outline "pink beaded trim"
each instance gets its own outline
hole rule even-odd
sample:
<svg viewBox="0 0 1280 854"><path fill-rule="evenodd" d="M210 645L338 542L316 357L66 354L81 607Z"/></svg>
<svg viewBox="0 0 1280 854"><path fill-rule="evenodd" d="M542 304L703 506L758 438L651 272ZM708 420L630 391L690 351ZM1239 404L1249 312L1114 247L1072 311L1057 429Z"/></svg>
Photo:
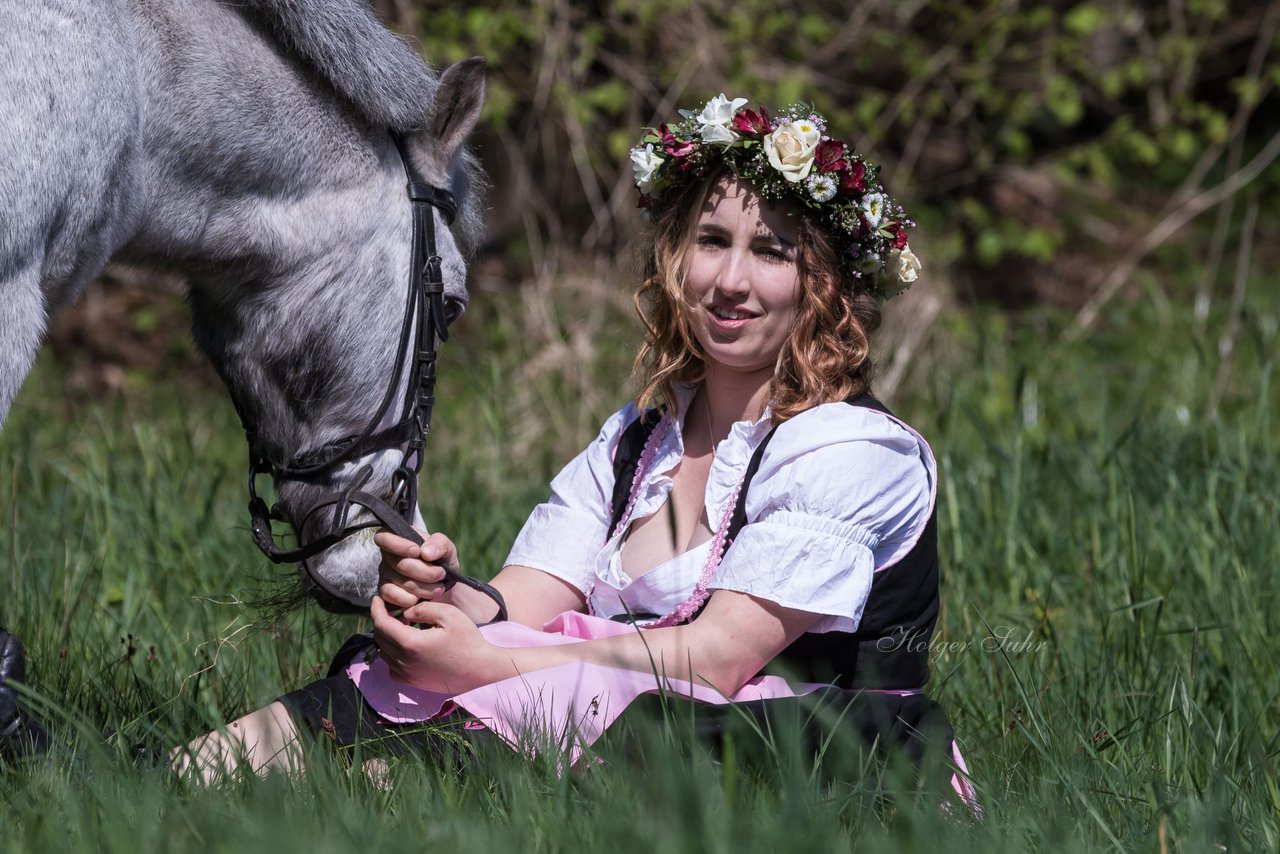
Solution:
<svg viewBox="0 0 1280 854"><path fill-rule="evenodd" d="M703 571L690 597L682 603L670 614L651 624L650 628L668 627L688 622L701 608L709 596L708 586L723 557L727 532L741 487L740 481L730 497L712 543Z"/></svg>
<svg viewBox="0 0 1280 854"><path fill-rule="evenodd" d="M643 449L630 489L628 503L620 520L613 533L625 530L629 523L646 473L653 466L660 445L671 428L672 420L670 416L664 412L660 422L650 434Z"/></svg>
<svg viewBox="0 0 1280 854"><path fill-rule="evenodd" d="M646 628L657 628L674 626L690 621L704 604L709 596L708 586L723 557L727 533L742 485L740 480L730 497L715 535L703 570L690 597L669 614L649 624ZM631 487L628 503L615 532L625 530L629 524L644 479L656 459L658 448L671 428L672 420L670 414L664 413L662 420L650 435L643 450Z"/></svg>

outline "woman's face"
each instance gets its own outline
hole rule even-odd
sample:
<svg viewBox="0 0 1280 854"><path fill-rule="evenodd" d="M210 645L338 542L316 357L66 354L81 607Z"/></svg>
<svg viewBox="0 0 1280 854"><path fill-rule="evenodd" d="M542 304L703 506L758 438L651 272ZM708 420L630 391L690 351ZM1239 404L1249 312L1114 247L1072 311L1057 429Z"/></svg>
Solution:
<svg viewBox="0 0 1280 854"><path fill-rule="evenodd" d="M767 206L749 184L729 176L714 185L698 217L691 247L686 256L686 295L690 308L693 333L701 346L709 368L718 366L736 371L771 370L796 321L800 290L796 258L796 232L792 221L780 208Z"/></svg>

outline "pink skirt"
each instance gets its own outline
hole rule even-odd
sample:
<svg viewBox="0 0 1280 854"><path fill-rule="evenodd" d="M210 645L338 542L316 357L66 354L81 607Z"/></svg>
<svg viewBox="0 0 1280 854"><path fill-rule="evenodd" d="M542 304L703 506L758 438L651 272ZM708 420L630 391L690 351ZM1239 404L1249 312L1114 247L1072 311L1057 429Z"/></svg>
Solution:
<svg viewBox="0 0 1280 854"><path fill-rule="evenodd" d="M818 683L792 684L778 676L764 675L753 678L731 697L706 686L656 674L578 662L550 667L452 695L423 690L395 681L381 657L359 658L345 670L370 706L384 719L393 723L426 722L462 709L514 749L531 754L554 748L573 767L583 754L636 698L643 694L665 692L713 705L756 700L798 697L829 686ZM489 642L504 649L577 643L637 631L632 625L573 612L564 612L539 631L513 622L492 623L479 629ZM965 763L953 741L952 758L959 772L952 776L952 786L976 815L980 813ZM918 690L879 692L903 695L923 693Z"/></svg>

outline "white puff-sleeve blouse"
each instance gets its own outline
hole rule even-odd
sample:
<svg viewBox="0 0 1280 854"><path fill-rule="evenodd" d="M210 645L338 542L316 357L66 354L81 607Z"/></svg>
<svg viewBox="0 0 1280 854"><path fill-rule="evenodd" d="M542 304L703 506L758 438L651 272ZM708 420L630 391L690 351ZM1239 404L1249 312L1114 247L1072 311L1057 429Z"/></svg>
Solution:
<svg viewBox="0 0 1280 854"><path fill-rule="evenodd" d="M856 631L876 572L887 569L911 551L932 514L936 491L936 464L929 447L915 431L891 416L863 407L834 402L805 411L780 427L767 447L745 498L747 522L724 555L708 587L740 592L820 616L809 632ZM544 570L582 591L593 611L607 617L631 611L665 614L691 593L705 565L708 543L630 580L621 570L618 558L625 532L607 536L614 481L613 458L622 432L640 413L630 404L607 419L597 439L565 467L551 483L551 498L535 508L516 540L506 562ZM755 450L771 429L768 411L758 422L737 422L717 448L705 492L705 512L713 528L720 523ZM639 487L632 519L650 516L665 504L673 483L669 474L684 454L681 426L677 420L659 445L655 461ZM680 410L685 411L691 391L685 388Z"/></svg>

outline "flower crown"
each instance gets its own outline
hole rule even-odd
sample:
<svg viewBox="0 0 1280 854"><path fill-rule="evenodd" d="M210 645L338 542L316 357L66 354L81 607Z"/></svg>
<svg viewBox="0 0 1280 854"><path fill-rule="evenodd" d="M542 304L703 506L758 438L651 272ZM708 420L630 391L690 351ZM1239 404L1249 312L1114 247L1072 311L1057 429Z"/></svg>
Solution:
<svg viewBox="0 0 1280 854"><path fill-rule="evenodd" d="M681 121L646 130L638 146L630 151L642 209L658 208L666 192L697 180L722 162L731 173L748 181L765 200L799 202L832 237L843 269L878 299L889 299L915 281L922 266L908 247L907 229L915 225L877 181L878 167L868 162L847 143L826 136L827 120L805 105L793 105L772 118L766 109L742 109L749 101L743 98L728 99L722 94L708 101L700 113L680 109Z"/></svg>

